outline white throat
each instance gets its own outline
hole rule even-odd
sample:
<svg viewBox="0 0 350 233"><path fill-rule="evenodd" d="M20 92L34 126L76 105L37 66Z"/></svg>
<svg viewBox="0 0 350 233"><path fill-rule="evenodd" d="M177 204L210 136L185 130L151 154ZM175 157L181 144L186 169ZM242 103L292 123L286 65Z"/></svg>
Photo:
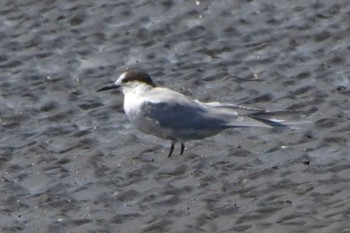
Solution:
<svg viewBox="0 0 350 233"><path fill-rule="evenodd" d="M127 83L122 86L122 91L125 96L130 95L134 95L138 96L142 95L141 96L150 91L153 87L147 84L140 82L129 82L131 83Z"/></svg>

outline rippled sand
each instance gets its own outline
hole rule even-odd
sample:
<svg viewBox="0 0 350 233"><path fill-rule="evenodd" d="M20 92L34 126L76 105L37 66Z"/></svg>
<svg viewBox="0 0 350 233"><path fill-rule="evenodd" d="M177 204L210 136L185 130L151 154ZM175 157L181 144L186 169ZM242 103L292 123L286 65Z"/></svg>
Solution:
<svg viewBox="0 0 350 233"><path fill-rule="evenodd" d="M5 0L0 3L0 124L0 190L0 232L277 232L348 232L350 228L350 191L349 132L350 86L349 82L350 6L349 1L282 1L274 0L252 1L149 1L63 1ZM129 124L122 110L122 96L119 92L96 93L97 89L116 78L128 66L136 66L149 72L155 82L204 101L217 100L276 110L284 109L306 111L314 122L296 130L241 129L228 131L206 140L189 142L184 156L167 157L169 142L140 133Z"/></svg>

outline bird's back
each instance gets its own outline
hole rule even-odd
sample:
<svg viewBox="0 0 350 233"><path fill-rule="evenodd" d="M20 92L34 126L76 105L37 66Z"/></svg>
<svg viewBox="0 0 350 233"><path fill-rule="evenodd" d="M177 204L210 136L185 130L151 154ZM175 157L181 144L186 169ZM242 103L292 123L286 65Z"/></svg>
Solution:
<svg viewBox="0 0 350 233"><path fill-rule="evenodd" d="M181 141L185 141L195 139L199 139L214 135L226 128L227 121L223 114L222 117L217 111L213 111L211 108L184 95L166 88L157 87L152 89L135 99L138 99L139 111L134 111L135 115L130 117L129 118L132 123L142 131L163 138ZM126 96L127 98L132 96Z"/></svg>

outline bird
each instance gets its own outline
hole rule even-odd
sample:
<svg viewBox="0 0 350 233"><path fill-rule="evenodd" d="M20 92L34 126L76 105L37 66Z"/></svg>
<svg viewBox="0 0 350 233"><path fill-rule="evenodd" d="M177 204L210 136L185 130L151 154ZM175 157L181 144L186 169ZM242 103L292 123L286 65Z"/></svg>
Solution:
<svg viewBox="0 0 350 233"><path fill-rule="evenodd" d="M123 108L129 120L136 128L145 133L171 141L170 150L167 157L172 156L176 142L181 144L180 155L184 153L185 147L185 143L189 141L202 139L216 135L224 130L232 128L251 127L262 127L266 128L281 127L288 127L296 122L288 120L294 111L272 111L255 108L251 108L239 105L228 103L213 102L205 103L165 87L158 86L145 71L138 69L128 69L122 73L116 81L105 86L96 91L99 92L115 89L121 89L124 96ZM249 113L239 113L243 111Z"/></svg>

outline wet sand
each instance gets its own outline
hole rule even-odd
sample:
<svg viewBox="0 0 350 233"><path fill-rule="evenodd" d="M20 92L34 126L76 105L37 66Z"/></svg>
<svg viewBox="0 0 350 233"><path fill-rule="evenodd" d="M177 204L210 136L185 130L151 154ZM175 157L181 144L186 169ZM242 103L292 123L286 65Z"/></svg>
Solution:
<svg viewBox="0 0 350 233"><path fill-rule="evenodd" d="M22 1L7 1L0 2L0 69L0 167L0 232L245 232L350 232L350 177L349 144L350 128L349 37L350 3L346 1L280 1L274 0L252 1L140 1ZM172 158L167 158L169 142L140 133L129 124L122 108L123 96L118 92L96 93L97 89L114 80L128 66L143 68L152 76L155 82L203 101L221 101L274 110L291 110L306 111L314 122L296 130L264 129L241 129L228 131L206 140L189 142L183 156L179 156L179 147Z"/></svg>

